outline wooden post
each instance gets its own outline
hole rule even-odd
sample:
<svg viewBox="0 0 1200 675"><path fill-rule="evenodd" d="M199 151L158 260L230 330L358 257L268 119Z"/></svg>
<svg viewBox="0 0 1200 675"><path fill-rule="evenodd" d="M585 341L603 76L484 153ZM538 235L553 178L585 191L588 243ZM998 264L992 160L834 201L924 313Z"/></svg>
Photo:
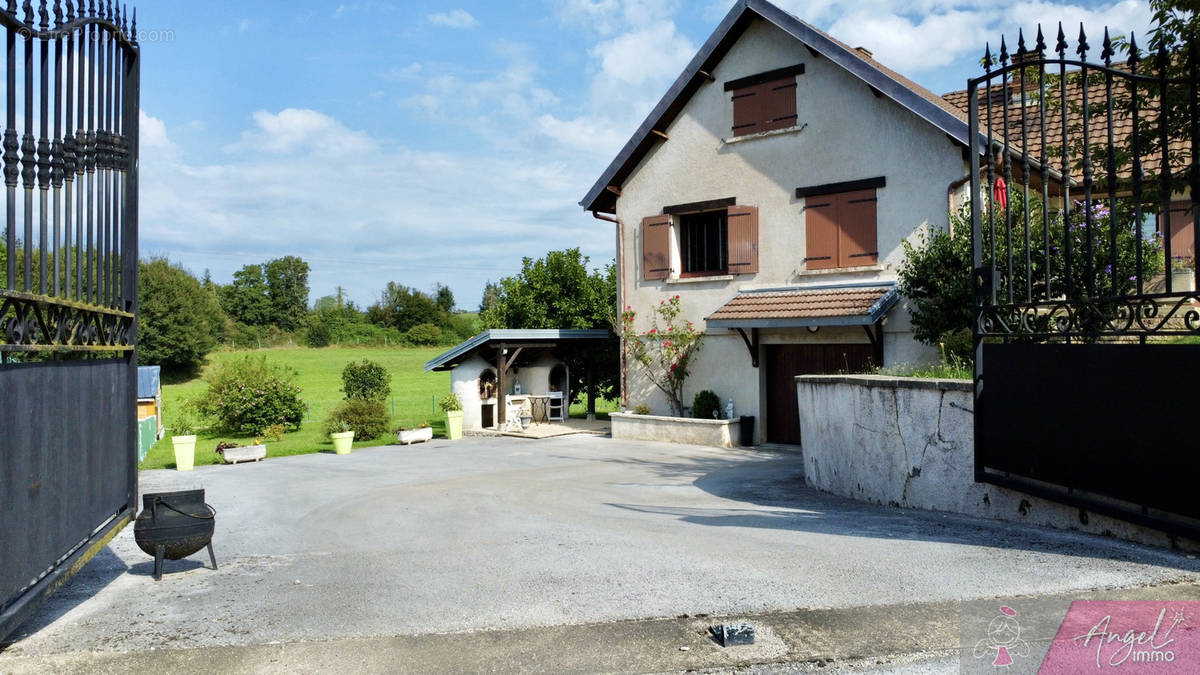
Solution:
<svg viewBox="0 0 1200 675"><path fill-rule="evenodd" d="M506 422L505 394L506 390L506 372L507 368L506 357L506 348L503 342L498 347L496 362L497 370L497 408L496 412L497 428L503 430L505 426Z"/></svg>
<svg viewBox="0 0 1200 675"><path fill-rule="evenodd" d="M586 375L587 405L587 420L595 420L595 398L594 371L592 358L587 360ZM569 402L565 402L565 405L569 405Z"/></svg>

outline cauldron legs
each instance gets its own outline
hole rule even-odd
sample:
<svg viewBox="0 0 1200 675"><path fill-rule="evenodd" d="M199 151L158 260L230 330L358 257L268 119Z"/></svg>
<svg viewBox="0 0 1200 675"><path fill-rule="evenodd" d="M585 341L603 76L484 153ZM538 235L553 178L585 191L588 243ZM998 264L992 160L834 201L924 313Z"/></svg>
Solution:
<svg viewBox="0 0 1200 675"><path fill-rule="evenodd" d="M212 565L212 569L217 570L218 568L213 548L210 540L207 546L208 551Z"/></svg>
<svg viewBox="0 0 1200 675"><path fill-rule="evenodd" d="M155 549L154 576L155 581L160 581L162 576L163 559L165 551L165 547L162 545L157 545Z"/></svg>

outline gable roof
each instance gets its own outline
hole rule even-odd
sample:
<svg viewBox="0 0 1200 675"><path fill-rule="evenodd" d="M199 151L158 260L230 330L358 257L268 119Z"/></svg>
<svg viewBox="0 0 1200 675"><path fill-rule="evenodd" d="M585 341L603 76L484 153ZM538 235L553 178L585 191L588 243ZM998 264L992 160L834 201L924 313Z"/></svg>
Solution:
<svg viewBox="0 0 1200 675"><path fill-rule="evenodd" d="M755 19L764 19L784 31L816 53L847 70L884 96L888 97L966 146L969 134L966 116L962 110L939 96L881 64L868 55L843 43L765 0L738 0L705 43L582 200L580 204L585 210L615 213L616 195L608 186L619 187L653 145L662 139L653 131L665 131L697 90L707 82L705 74L711 71Z"/></svg>

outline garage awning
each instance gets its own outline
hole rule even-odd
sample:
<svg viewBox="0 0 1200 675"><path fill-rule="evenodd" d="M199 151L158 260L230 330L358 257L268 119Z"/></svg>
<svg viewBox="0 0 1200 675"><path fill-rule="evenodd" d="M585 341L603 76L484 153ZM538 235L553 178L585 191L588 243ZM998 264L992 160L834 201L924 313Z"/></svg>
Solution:
<svg viewBox="0 0 1200 675"><path fill-rule="evenodd" d="M708 328L775 328L874 325L900 300L894 281L865 283L742 291L706 318Z"/></svg>

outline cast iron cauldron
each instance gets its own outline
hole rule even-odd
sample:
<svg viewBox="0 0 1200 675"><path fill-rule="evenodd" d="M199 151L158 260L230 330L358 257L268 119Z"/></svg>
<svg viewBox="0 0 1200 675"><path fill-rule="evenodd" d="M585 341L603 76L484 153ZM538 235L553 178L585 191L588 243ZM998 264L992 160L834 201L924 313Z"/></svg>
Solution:
<svg viewBox="0 0 1200 675"><path fill-rule="evenodd" d="M215 509L206 503L203 489L193 490L157 493L147 493L143 495L143 510L136 519L134 529L135 541L143 551L155 557L154 578L161 580L163 559L178 560L198 551L207 546L213 569L218 569L211 543L215 525Z"/></svg>

